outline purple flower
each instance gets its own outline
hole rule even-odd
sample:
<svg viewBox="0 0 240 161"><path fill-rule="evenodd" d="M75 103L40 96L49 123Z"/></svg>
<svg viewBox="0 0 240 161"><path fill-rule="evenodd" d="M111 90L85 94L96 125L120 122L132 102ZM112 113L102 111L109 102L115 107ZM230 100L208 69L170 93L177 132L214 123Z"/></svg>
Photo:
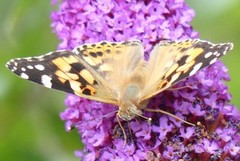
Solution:
<svg viewBox="0 0 240 161"><path fill-rule="evenodd" d="M194 15L194 11L189 8L183 1L171 1L167 0L163 1L154 1L148 0L144 1L136 0L118 0L114 1L110 0L105 1L97 0L86 0L82 1L78 0L66 0L61 3L59 12L53 12L51 17L53 21L52 26L59 37L62 41L58 48L71 49L80 44L88 42L97 42L101 40L118 41L127 40L131 38L136 38L141 40L145 46L145 52L151 50L153 45L163 39L182 39L192 37L192 38L197 37L197 33L193 31L189 23Z"/></svg>
<svg viewBox="0 0 240 161"><path fill-rule="evenodd" d="M186 127L181 127L180 130L180 136L186 139L188 139L192 137L195 131L194 127L190 127L184 128Z"/></svg>
<svg viewBox="0 0 240 161"><path fill-rule="evenodd" d="M214 152L216 151L220 148L216 142L214 141L211 142L210 140L206 139L204 139L202 145L203 143L203 146L206 152L212 154L216 153Z"/></svg>
<svg viewBox="0 0 240 161"><path fill-rule="evenodd" d="M165 147L165 150L163 152L163 157L168 160L172 160L176 159L174 155L174 150L173 146L169 146Z"/></svg>
<svg viewBox="0 0 240 161"><path fill-rule="evenodd" d="M75 155L85 161L100 160L146 160L149 158L155 158L163 160L185 160L189 161L196 160L238 160L240 157L240 140L239 131L240 123L239 119L240 115L239 111L230 103L231 96L228 92L228 88L223 82L229 80L226 67L220 61L202 70L193 76L179 83L171 88L186 87L178 90L167 90L152 98L149 104L150 108L160 108L199 126L192 127L176 119L159 113L144 112L144 116L152 118L151 125L145 120L140 118L134 119L129 122L123 121L121 122L127 136L127 144L124 145L123 131L120 128L115 116L118 108L111 105L88 100L71 94L67 95L65 102L67 109L61 113L61 119L65 121L65 126L67 131L76 128L81 136L81 140L84 144L83 150L76 151ZM148 58L148 54L154 45L163 39L178 39L195 38L199 35L192 28L190 24L194 15L194 11L188 7L183 0L105 0L62 0L59 10L52 13L52 27L61 40L58 48L73 49L75 46L89 42L97 42L102 40L115 41L122 41L135 38L141 40L145 48L145 57ZM51 3L56 3L56 0Z"/></svg>
<svg viewBox="0 0 240 161"><path fill-rule="evenodd" d="M224 147L224 151L228 153L230 153L230 155L235 156L239 155L238 156L239 159L240 157L239 153L240 149L239 145L235 145L237 144L233 142L228 142Z"/></svg>
<svg viewBox="0 0 240 161"><path fill-rule="evenodd" d="M160 123L156 126L157 125L153 125L153 132L159 133L157 134L159 135L158 138L159 140L163 140L165 139L167 134L172 131L173 125L172 123L169 123L169 121L167 117L163 116L164 117L160 117L159 122Z"/></svg>

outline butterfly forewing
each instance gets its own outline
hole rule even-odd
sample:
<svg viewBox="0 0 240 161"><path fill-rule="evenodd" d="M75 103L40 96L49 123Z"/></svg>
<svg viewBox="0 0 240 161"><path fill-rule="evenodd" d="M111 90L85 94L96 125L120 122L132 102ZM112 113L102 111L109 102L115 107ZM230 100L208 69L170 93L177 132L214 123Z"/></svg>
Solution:
<svg viewBox="0 0 240 161"><path fill-rule="evenodd" d="M65 50L52 52L38 57L20 58L10 60L6 65L11 71L25 79L27 79L39 84L43 85L46 87L55 89L75 94L79 96L99 101L118 105L117 104L117 99L122 93L121 89L129 83L130 79L136 72L140 64L143 60L143 53L144 55L142 44L138 41L128 41L115 43L104 41L102 42L82 45L76 48L72 51Z"/></svg>
<svg viewBox="0 0 240 161"><path fill-rule="evenodd" d="M201 69L213 63L226 53L233 48L233 44L229 43L213 44L207 41L203 41L198 39L193 40L175 41L163 41L156 45L151 54L149 62L147 63L146 70L148 70L147 81L148 82L145 87L142 94L142 100L147 99L166 89L180 81L185 78L191 76Z"/></svg>
<svg viewBox="0 0 240 161"><path fill-rule="evenodd" d="M116 100L113 98L111 96L106 89L101 86L101 82L95 78L95 76L81 62L81 60L74 52L62 50L63 51L59 51L51 52L42 56L25 58L19 58L10 60L6 65L11 71L23 78L45 86L46 87L55 89L59 90L78 95L79 96L91 99L109 103L116 104Z"/></svg>

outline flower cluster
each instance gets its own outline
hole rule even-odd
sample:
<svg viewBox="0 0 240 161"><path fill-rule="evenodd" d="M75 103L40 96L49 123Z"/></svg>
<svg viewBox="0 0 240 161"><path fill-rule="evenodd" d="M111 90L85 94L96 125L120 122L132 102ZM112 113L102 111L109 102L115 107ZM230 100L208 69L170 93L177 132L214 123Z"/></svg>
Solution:
<svg viewBox="0 0 240 161"><path fill-rule="evenodd" d="M223 80L229 80L227 70L221 62L217 62L178 84L170 89L161 93L150 100L148 107L165 110L198 126L191 126L173 118L160 113L144 112L144 116L152 118L151 125L145 120L140 118L134 119L129 122L122 121L121 123L127 136L127 144L124 146L123 132L116 119L116 112L118 108L114 106L81 98L68 93L65 103L68 109L61 113L61 118L66 121L66 128L68 132L74 127L78 130L81 135L81 139L85 146L84 149L75 153L79 157L86 161L101 160L164 160L182 160L186 161L201 160L222 160L231 161L240 159L240 114L234 106L229 104L231 97ZM163 39L176 39L193 38L197 37L197 33L193 31L189 24L194 16L194 11L188 7L183 0L81 0L65 0L60 5L59 11L52 13L53 27L59 37L62 41L58 48L66 48L71 49L80 44L88 42L97 42L101 40L118 41L128 40L133 38L141 40L145 46L146 58L148 53L156 43ZM178 90L177 87L185 87Z"/></svg>
<svg viewBox="0 0 240 161"><path fill-rule="evenodd" d="M192 19L194 15L194 11L187 6L183 0L115 0L66 0L61 3L59 12L53 12L51 17L53 21L52 26L59 37L62 41L59 46L59 48L67 49L72 49L78 45L91 42L97 42L102 40L115 41L122 41L132 39L138 39L142 41L146 52L150 51L153 45L163 39L170 39L175 40L180 39L193 38L197 36L197 33L193 31L189 23Z"/></svg>

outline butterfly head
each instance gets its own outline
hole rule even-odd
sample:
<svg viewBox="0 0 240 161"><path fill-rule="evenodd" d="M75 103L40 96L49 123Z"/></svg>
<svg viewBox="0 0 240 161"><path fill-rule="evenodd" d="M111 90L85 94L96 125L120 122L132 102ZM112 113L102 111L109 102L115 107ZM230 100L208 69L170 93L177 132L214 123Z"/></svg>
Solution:
<svg viewBox="0 0 240 161"><path fill-rule="evenodd" d="M142 110L140 109L132 103L130 102L123 104L119 107L119 111L118 111L117 115L124 120L129 121L136 117L137 116L141 116L142 114Z"/></svg>

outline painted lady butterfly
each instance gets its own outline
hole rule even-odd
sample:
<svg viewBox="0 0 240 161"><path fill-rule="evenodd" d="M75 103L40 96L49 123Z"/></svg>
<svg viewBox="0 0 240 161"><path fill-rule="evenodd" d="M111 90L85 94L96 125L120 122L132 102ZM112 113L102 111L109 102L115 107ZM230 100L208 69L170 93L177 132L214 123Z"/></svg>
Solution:
<svg viewBox="0 0 240 161"><path fill-rule="evenodd" d="M213 44L207 41L203 41L198 39L190 39L181 41L162 41L154 47L150 55L150 59L147 61L144 60L144 52L143 45L138 41L111 42L103 41L98 43L86 44L79 46L72 50L60 50L48 53L39 57L19 58L10 60L6 65L10 70L21 77L45 86L46 87L64 91L68 93L72 93L78 96L119 106L118 116L125 120L130 120L137 116L142 116L142 110L146 107L146 103L148 99L172 86L183 79L193 75L198 71L214 62L234 47L232 43Z"/></svg>

